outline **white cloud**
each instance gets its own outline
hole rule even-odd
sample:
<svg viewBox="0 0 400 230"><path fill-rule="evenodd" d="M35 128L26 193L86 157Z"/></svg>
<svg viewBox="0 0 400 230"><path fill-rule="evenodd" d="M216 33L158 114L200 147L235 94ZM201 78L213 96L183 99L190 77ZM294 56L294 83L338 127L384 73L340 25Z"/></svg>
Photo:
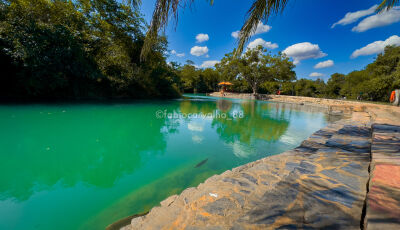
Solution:
<svg viewBox="0 0 400 230"><path fill-rule="evenodd" d="M219 61L215 60L207 60L209 61L204 61L200 67L203 68L211 68L215 66L215 64L219 63Z"/></svg>
<svg viewBox="0 0 400 230"><path fill-rule="evenodd" d="M327 54L322 52L317 44L312 44L308 42L304 42L302 43L298 43L290 46L286 48L283 52L285 54L289 57L293 58L294 62L294 64L298 64L302 60L313 58L315 59L327 56Z"/></svg>
<svg viewBox="0 0 400 230"><path fill-rule="evenodd" d="M204 137L196 135L192 136L192 141L195 143L199 144L203 141Z"/></svg>
<svg viewBox="0 0 400 230"><path fill-rule="evenodd" d="M239 36L239 32L241 31L235 31L231 33L231 36L237 39Z"/></svg>
<svg viewBox="0 0 400 230"><path fill-rule="evenodd" d="M309 76L312 77L323 77L324 75L324 74L316 72L311 73Z"/></svg>
<svg viewBox="0 0 400 230"><path fill-rule="evenodd" d="M202 132L204 129L204 125L199 123L195 123L191 122L193 123L189 123L187 126L190 131L197 132Z"/></svg>
<svg viewBox="0 0 400 230"><path fill-rule="evenodd" d="M192 46L190 53L195 56L201 56L207 54L208 52L209 51L207 46L202 47L200 46L194 46L193 48Z"/></svg>
<svg viewBox="0 0 400 230"><path fill-rule="evenodd" d="M367 45L367 46L361 48L356 50L352 53L351 58L355 58L359 56L363 56L375 54L383 52L385 47L389 45L395 45L399 46L400 44L400 37L396 35L394 35L384 40L386 41L376 41Z"/></svg>
<svg viewBox="0 0 400 230"><path fill-rule="evenodd" d="M314 67L316 69L331 67L335 64L334 63L332 60L326 60L328 61L323 61L316 64Z"/></svg>
<svg viewBox="0 0 400 230"><path fill-rule="evenodd" d="M171 52L170 52L172 55L176 55L178 57L184 57L185 55L185 53L177 53L177 51L175 50L171 50Z"/></svg>
<svg viewBox="0 0 400 230"><path fill-rule="evenodd" d="M382 13L370 16L362 20L358 25L353 28L352 27L352 31L357 32L363 32L373 28L381 27L389 25L400 21L400 7L396 7L388 11L383 11Z"/></svg>
<svg viewBox="0 0 400 230"><path fill-rule="evenodd" d="M259 22L256 29L251 35L251 36L264 33L268 32L272 27L268 25L265 25L261 22ZM237 39L238 38L239 38L240 31L235 31L231 33L231 36Z"/></svg>
<svg viewBox="0 0 400 230"><path fill-rule="evenodd" d="M337 25L347 25L353 23L357 21L361 18L372 14L374 13L376 8L377 8L377 5L375 5L370 8L366 10L362 10L354 12L350 12L345 15L345 17L340 20L332 25L331 28L333 28Z"/></svg>
<svg viewBox="0 0 400 230"><path fill-rule="evenodd" d="M268 25L264 25L262 22L258 22L260 23L258 24L256 29L253 35L255 35L265 33L269 31L272 27Z"/></svg>
<svg viewBox="0 0 400 230"><path fill-rule="evenodd" d="M207 34L203 34L201 33L197 35L196 38L197 43L199 43L204 42L209 40L209 35Z"/></svg>
<svg viewBox="0 0 400 230"><path fill-rule="evenodd" d="M264 40L260 38L259 38L257 39L256 39L248 44L247 48L251 49L255 48L260 45L265 48L273 49L278 48L278 44L269 42L267 42Z"/></svg>

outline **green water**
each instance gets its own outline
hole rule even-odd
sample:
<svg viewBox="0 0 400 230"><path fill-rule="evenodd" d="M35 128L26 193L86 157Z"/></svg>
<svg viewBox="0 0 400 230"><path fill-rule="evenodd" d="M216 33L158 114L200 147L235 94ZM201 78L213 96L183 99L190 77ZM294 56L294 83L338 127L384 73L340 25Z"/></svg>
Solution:
<svg viewBox="0 0 400 230"><path fill-rule="evenodd" d="M257 101L231 100L220 100L208 97L193 96L185 99L165 101L149 101L129 103L90 104L12 105L0 105L0 229L14 229L21 230L40 229L44 230L103 229L109 224L121 218L148 210L170 195L177 193L188 187L197 185L210 176L269 155L277 154L295 147L315 131L326 125L330 121L323 112L304 107Z"/></svg>

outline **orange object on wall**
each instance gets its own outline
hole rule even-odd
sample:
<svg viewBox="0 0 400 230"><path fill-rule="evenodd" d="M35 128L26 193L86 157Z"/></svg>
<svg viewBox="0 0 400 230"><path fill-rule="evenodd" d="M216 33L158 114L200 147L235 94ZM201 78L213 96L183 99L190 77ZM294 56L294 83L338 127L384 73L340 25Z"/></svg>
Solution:
<svg viewBox="0 0 400 230"><path fill-rule="evenodd" d="M396 94L395 91L392 91L390 98L390 102L394 102Z"/></svg>

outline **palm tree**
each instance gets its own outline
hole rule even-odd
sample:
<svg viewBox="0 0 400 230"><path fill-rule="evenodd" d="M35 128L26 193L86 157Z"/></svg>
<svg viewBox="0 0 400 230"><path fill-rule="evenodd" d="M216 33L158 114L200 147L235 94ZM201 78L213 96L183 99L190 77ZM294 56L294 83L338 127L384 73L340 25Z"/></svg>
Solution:
<svg viewBox="0 0 400 230"><path fill-rule="evenodd" d="M282 12L287 4L289 0L252 0L254 1L246 16L246 20L239 33L239 38L236 54L240 54L242 52L245 45L248 40L257 27L258 23L262 20L266 22L270 16ZM141 54L141 59L144 59L157 39L158 33L160 29L164 29L167 25L170 14L172 13L177 23L178 17L178 11L179 7L184 7L191 4L195 0L157 0L151 23L148 31L146 35L145 42ZM383 0L375 11L380 12L384 10L388 10L399 4L400 0ZM214 0L206 0L213 4ZM133 2L140 2L140 0L133 0Z"/></svg>

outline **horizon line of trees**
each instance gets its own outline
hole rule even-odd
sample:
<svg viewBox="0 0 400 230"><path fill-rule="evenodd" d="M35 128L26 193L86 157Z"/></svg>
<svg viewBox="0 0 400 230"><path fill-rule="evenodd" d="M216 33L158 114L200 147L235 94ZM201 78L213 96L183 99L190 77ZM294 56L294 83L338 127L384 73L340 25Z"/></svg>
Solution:
<svg viewBox="0 0 400 230"><path fill-rule="evenodd" d="M274 94L278 91L283 95L315 97L336 99L341 98L375 101L388 102L391 91L400 88L400 46L388 46L384 49L384 53L378 54L374 61L361 70L357 70L353 71L348 74L334 73L330 77L326 82L319 77L315 80L309 79L297 79L294 70L293 72L294 65L289 59L280 53L273 56L261 47L248 51L238 59L234 58L234 51L225 55L222 59L220 63L216 64L215 69L211 68L202 69L196 68L193 62L189 61L183 66L173 63L174 67L181 79L182 83L180 86L182 92L189 92L206 93L218 90L218 82L225 81L230 81L234 86L228 87L229 91L240 93L251 93ZM259 65L262 61L263 65Z"/></svg>
<svg viewBox="0 0 400 230"><path fill-rule="evenodd" d="M264 92L271 93L277 90L281 90L281 94L288 95L313 97L330 98L336 99L339 98L374 101L389 102L390 95L393 90L400 88L400 46L387 46L382 53L377 55L374 61L361 70L356 70L347 74L335 73L331 75L329 79L325 82L321 79L312 80L310 79L300 79L294 82L286 82L281 85L279 85L273 82L267 82L264 86Z"/></svg>

